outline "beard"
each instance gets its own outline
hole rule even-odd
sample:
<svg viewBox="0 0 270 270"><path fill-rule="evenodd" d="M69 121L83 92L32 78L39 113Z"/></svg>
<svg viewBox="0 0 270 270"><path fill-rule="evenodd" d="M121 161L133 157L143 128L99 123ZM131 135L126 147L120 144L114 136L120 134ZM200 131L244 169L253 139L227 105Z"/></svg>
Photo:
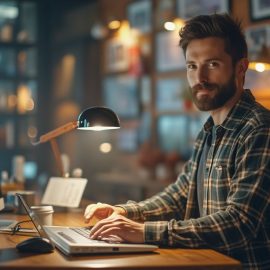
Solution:
<svg viewBox="0 0 270 270"><path fill-rule="evenodd" d="M221 107L227 103L235 94L237 90L234 78L235 80L234 72L226 84L219 85L219 84L205 82L205 83L198 84L193 87L190 88L191 90L193 100L198 109L202 111L209 111L217 109ZM213 96L207 95L202 96L199 98L197 98L197 93L203 89L210 91L208 92L213 92L214 94Z"/></svg>

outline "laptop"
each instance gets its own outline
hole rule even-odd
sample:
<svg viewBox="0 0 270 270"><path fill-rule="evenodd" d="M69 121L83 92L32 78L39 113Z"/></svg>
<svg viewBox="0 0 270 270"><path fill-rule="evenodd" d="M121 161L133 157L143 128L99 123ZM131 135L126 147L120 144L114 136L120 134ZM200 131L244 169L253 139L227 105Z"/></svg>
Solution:
<svg viewBox="0 0 270 270"><path fill-rule="evenodd" d="M41 237L45 237L56 247L62 252L67 255L84 254L95 254L100 253L104 254L121 253L132 253L151 252L155 251L158 247L157 245L139 244L110 243L108 242L97 240L93 240L89 238L90 227L78 227L56 226L42 226L38 218L34 213L29 207L23 198L20 194L16 194L28 214Z"/></svg>

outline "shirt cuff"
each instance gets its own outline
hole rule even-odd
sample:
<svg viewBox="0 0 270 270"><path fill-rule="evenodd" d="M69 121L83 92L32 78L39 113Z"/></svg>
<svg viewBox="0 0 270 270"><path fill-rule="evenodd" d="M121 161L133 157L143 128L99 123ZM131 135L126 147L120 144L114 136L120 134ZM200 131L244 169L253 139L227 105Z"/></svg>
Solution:
<svg viewBox="0 0 270 270"><path fill-rule="evenodd" d="M133 220L143 220L143 216L137 203L135 203L131 202L133 203L121 204L115 205L115 206L123 208L126 212L126 217Z"/></svg>
<svg viewBox="0 0 270 270"><path fill-rule="evenodd" d="M166 221L156 221L154 222L145 222L144 238L145 242L145 243L161 245L168 245L168 222Z"/></svg>

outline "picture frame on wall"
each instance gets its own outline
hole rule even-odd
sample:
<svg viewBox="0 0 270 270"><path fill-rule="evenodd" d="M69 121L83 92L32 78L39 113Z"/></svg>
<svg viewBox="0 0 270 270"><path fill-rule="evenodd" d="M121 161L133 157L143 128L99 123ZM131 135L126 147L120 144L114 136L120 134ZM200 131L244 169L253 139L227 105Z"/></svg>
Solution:
<svg viewBox="0 0 270 270"><path fill-rule="evenodd" d="M152 14L152 1L148 0L138 0L128 5L127 10L127 14L130 25L131 28L135 28L136 29L141 33L145 34L150 32L152 29L152 18L151 20Z"/></svg>
<svg viewBox="0 0 270 270"><path fill-rule="evenodd" d="M118 150L128 153L133 153L138 150L139 142L139 136L138 123L136 120L132 120L127 122L122 123L121 128L117 134L117 142L116 142Z"/></svg>
<svg viewBox="0 0 270 270"><path fill-rule="evenodd" d="M248 52L250 61L251 60L256 59L256 58L258 54L261 50L263 46L265 46L269 47L270 45L270 25L268 24L261 24L263 25L258 25L249 27L245 29L245 35L248 47Z"/></svg>
<svg viewBox="0 0 270 270"><path fill-rule="evenodd" d="M189 120L188 116L184 115L163 115L158 118L157 123L158 144L163 152L167 153L172 152L176 152L180 153L182 157L186 157L190 154L189 137L188 127L189 125Z"/></svg>
<svg viewBox="0 0 270 270"><path fill-rule="evenodd" d="M108 72L120 72L128 70L130 61L129 56L128 45L123 42L122 40L116 38L108 40L105 46L105 71Z"/></svg>
<svg viewBox="0 0 270 270"><path fill-rule="evenodd" d="M175 15L175 1L173 0L158 0L156 6L155 12L154 14L155 28L158 29L162 29L164 28L164 24L166 21L170 21Z"/></svg>
<svg viewBox="0 0 270 270"><path fill-rule="evenodd" d="M110 108L116 112L120 119L133 119L138 117L140 112L139 107L139 102L138 83L135 77L127 74L117 75L113 76L113 75L105 77L103 84L103 94L105 105Z"/></svg>
<svg viewBox="0 0 270 270"><path fill-rule="evenodd" d="M229 12L230 10L230 1L228 0L177 0L177 12L179 17L184 19L188 19L195 16L200 15L204 15L216 13L222 13Z"/></svg>
<svg viewBox="0 0 270 270"><path fill-rule="evenodd" d="M268 19L270 18L270 1L260 0L250 0L250 16L252 21L254 21Z"/></svg>
<svg viewBox="0 0 270 270"><path fill-rule="evenodd" d="M177 70L181 70L185 69L186 65L184 55L182 50L179 45L179 36L177 31L174 31L170 32L161 32L157 34L156 41L156 56L157 70L161 72Z"/></svg>
<svg viewBox="0 0 270 270"><path fill-rule="evenodd" d="M157 83L156 104L157 112L160 113L168 112L183 111L183 94L187 85L185 80L180 78L167 78L163 79L158 79Z"/></svg>

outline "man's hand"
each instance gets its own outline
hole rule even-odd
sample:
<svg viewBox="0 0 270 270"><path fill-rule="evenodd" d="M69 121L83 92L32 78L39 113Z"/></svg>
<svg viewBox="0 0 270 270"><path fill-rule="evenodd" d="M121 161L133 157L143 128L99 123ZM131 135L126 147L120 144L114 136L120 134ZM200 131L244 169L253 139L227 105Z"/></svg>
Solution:
<svg viewBox="0 0 270 270"><path fill-rule="evenodd" d="M144 224L133 221L121 215L117 214L113 214L107 218L100 221L92 228L90 235L90 239L97 239L111 242L115 242L144 243Z"/></svg>
<svg viewBox="0 0 270 270"><path fill-rule="evenodd" d="M114 213L115 214L123 215L123 217L126 213L126 212L123 208L119 207L112 206L108 204L99 203L95 204L91 204L87 206L84 215L86 224L92 221L94 219L100 220L104 219L108 217Z"/></svg>

